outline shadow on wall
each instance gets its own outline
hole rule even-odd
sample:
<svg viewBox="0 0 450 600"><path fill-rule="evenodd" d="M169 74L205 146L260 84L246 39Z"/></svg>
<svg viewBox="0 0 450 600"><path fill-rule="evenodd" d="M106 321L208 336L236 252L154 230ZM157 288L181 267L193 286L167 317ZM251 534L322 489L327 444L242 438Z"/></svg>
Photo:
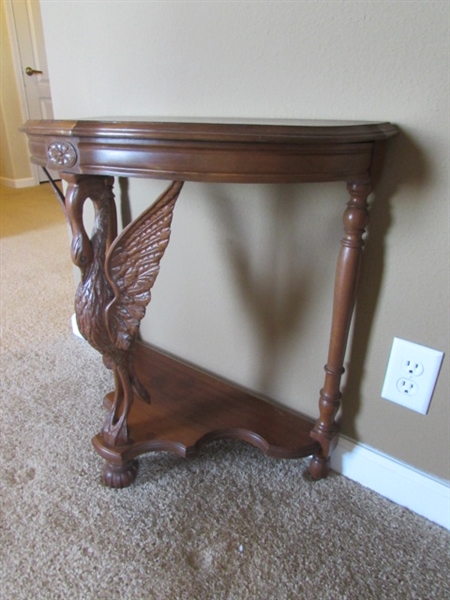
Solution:
<svg viewBox="0 0 450 600"><path fill-rule="evenodd" d="M301 320L308 315L307 306L311 301L311 290L314 274L305 261L299 260L303 253L305 243L298 236L298 222L302 220L301 212L303 207L299 200L299 186L287 185L277 185L268 187L270 196L265 215L270 226L260 248L254 248L252 239L248 237L249 222L243 223L240 208L233 200L226 195L227 186L213 186L214 194L210 205L216 213L217 220L223 228L232 233L233 243L227 245L227 254L241 298L254 327L259 340L260 355L259 364L258 389L270 396L283 353L283 347L289 344L297 334L302 325Z"/></svg>

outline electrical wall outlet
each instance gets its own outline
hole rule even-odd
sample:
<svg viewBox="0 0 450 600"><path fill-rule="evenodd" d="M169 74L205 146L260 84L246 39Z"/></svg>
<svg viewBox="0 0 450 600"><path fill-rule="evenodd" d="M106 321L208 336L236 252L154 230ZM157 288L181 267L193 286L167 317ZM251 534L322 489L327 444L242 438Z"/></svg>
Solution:
<svg viewBox="0 0 450 600"><path fill-rule="evenodd" d="M423 414L427 414L443 358L443 352L433 349L398 338L394 338L381 396L386 399Z"/></svg>

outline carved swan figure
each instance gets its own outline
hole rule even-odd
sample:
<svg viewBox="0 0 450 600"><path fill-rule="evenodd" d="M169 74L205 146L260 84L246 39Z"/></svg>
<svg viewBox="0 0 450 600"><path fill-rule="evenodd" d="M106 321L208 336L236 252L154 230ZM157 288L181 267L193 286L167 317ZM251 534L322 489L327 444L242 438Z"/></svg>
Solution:
<svg viewBox="0 0 450 600"><path fill-rule="evenodd" d="M105 364L114 371L115 391L112 407L101 431L108 444L121 445L128 442L127 417L135 394L145 401L150 402L149 395L137 377L134 368L134 350L140 323L151 297L151 289L159 271L160 261L169 242L170 228L174 206L184 182L173 182L154 203L116 237L114 195L112 191L113 177L69 175L64 178L70 183L64 203L65 212L72 230L72 260L81 270L81 279L75 296L75 309L79 329L84 338L103 355ZM92 235L90 240L83 225L83 205L88 197L92 200L96 212Z"/></svg>

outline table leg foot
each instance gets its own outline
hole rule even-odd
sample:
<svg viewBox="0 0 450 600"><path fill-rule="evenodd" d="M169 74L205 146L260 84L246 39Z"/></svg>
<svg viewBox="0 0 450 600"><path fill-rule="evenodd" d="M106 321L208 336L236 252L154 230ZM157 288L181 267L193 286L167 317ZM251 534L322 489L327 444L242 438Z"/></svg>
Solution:
<svg viewBox="0 0 450 600"><path fill-rule="evenodd" d="M130 486L134 481L136 477L138 469L138 460L133 460L123 464L115 464L106 461L103 468L102 473L103 481L107 487L119 489Z"/></svg>
<svg viewBox="0 0 450 600"><path fill-rule="evenodd" d="M330 469L330 458L322 456L318 454L312 457L310 464L310 473L313 479L317 480L325 478L328 476Z"/></svg>

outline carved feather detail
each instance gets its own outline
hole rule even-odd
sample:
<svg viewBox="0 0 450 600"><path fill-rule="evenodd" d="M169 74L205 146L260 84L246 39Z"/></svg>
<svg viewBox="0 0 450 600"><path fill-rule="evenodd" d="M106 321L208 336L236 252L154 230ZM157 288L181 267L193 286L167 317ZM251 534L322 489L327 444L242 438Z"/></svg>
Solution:
<svg viewBox="0 0 450 600"><path fill-rule="evenodd" d="M110 246L105 262L105 274L115 296L107 307L105 312L106 328L112 343L123 350L128 350L137 334L139 326L151 297L151 291L159 271L161 259L168 244L170 236L170 227L175 203L183 186L183 182L174 182L167 188L150 208L123 230Z"/></svg>

